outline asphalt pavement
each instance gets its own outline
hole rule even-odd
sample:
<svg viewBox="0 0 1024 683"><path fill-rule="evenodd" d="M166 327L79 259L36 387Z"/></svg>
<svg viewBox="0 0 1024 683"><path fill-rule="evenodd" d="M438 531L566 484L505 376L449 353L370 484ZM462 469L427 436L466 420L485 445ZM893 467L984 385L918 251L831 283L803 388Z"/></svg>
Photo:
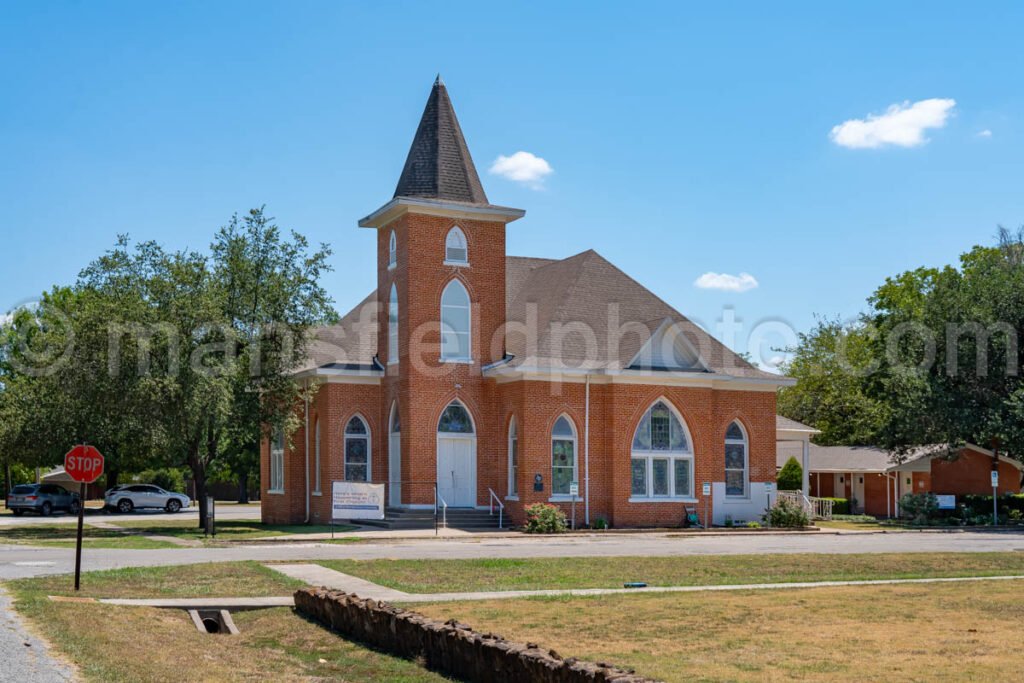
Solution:
<svg viewBox="0 0 1024 683"><path fill-rule="evenodd" d="M75 680L74 673L69 665L51 656L47 644L27 630L12 606L10 596L0 586L0 680L5 681L31 683L55 683Z"/></svg>

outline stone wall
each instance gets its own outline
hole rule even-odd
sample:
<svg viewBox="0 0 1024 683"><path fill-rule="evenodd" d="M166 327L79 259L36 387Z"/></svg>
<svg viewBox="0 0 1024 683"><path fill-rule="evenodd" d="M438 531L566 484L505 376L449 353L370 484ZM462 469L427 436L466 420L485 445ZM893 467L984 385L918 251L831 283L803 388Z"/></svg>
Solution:
<svg viewBox="0 0 1024 683"><path fill-rule="evenodd" d="M559 656L555 651L541 648L536 644L510 642L498 635L478 632L463 624L433 620L414 612L342 592L308 588L295 592L295 606L298 611L347 637L363 642L393 654L421 662L430 669L467 681L492 682L557 683L594 682L639 683L651 680L603 663L592 663Z"/></svg>

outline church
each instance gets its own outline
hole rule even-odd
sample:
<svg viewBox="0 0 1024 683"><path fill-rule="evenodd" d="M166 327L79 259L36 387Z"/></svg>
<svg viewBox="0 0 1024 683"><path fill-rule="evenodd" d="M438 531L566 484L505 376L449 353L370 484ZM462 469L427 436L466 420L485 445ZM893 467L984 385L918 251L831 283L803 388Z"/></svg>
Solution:
<svg viewBox="0 0 1024 683"><path fill-rule="evenodd" d="M506 523L522 524L527 506L540 502L560 506L581 525L624 527L679 527L689 510L714 523L760 519L776 475L776 389L790 380L755 368L592 249L564 259L507 255L505 234L526 211L490 203L479 177L445 85L438 77L431 90L393 197L357 223L359 228L376 231L377 288L335 325L318 330L306 363L295 371L297 380L318 389L299 410L302 427L287 439L279 433L264 440L261 451L262 512L265 523L327 523L331 515L331 481L383 483L389 517L441 509L456 527L460 512L500 510Z"/></svg>

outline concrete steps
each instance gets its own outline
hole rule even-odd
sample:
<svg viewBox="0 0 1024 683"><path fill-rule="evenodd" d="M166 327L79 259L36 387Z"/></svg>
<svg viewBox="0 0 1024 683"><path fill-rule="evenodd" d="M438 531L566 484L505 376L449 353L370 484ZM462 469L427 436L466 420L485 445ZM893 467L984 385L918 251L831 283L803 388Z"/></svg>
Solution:
<svg viewBox="0 0 1024 683"><path fill-rule="evenodd" d="M434 510L428 509L386 508L384 520L360 520L361 524L389 529L400 530L433 529L434 525ZM481 510L466 508L447 508L447 528L471 531L484 531L499 530L497 510L492 517L488 510ZM443 514L439 510L437 523L440 528L442 524Z"/></svg>

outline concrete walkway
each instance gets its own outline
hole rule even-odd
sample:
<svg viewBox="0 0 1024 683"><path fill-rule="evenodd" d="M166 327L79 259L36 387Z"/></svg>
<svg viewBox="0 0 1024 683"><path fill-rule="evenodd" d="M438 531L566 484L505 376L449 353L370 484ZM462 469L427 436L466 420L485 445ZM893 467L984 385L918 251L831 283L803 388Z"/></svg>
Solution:
<svg viewBox="0 0 1024 683"><path fill-rule="evenodd" d="M828 587L949 583L993 581L1024 580L1024 575L906 579L830 581L686 586L654 586L642 588L606 588L437 593L429 594L412 594L385 587L350 575L313 564L292 564L284 565L268 564L268 568L313 585L355 594L361 597L392 602L416 603L425 602L450 602L511 599L531 597L587 596L646 593L680 593L761 590L800 589Z"/></svg>
<svg viewBox="0 0 1024 683"><path fill-rule="evenodd" d="M69 665L51 656L47 644L26 629L14 609L9 595L0 586L0 680L33 683L57 683L77 680L75 673Z"/></svg>
<svg viewBox="0 0 1024 683"><path fill-rule="evenodd" d="M188 539L165 535L147 534L144 528L139 528L125 527L102 520L91 519L85 522L88 526L101 529L117 531L125 535L132 536L141 536L150 540L166 542L181 547L203 547L203 542L193 539Z"/></svg>

